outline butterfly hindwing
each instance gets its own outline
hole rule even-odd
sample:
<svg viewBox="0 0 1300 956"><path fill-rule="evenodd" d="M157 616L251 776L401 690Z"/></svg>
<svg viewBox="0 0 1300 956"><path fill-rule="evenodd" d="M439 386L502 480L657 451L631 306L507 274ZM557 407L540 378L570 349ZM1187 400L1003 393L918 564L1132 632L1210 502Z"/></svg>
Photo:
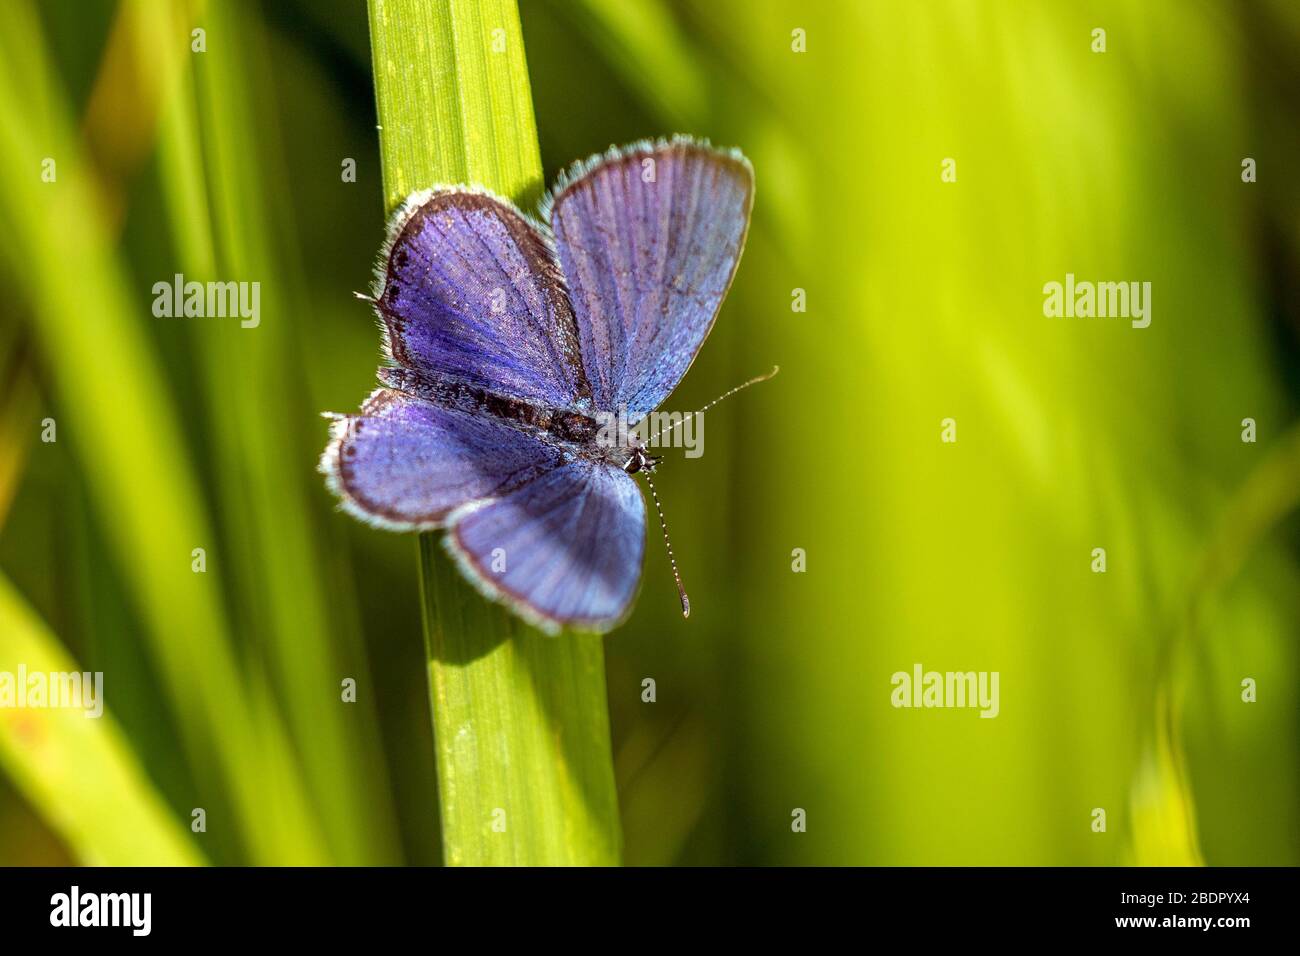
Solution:
<svg viewBox="0 0 1300 956"><path fill-rule="evenodd" d="M491 417L443 407L393 389L378 389L363 405L359 415L342 417L334 422L332 439L322 459L321 469L347 509L370 523L397 530L443 528L450 512L466 503L508 491L557 466L563 458L558 450Z"/></svg>
<svg viewBox="0 0 1300 956"><path fill-rule="evenodd" d="M616 467L579 458L548 471L500 498L468 506L452 516L445 543L467 574L488 596L504 601L537 626L552 632L564 625L603 633L622 621L630 607L640 578L645 538L645 503L632 477Z"/></svg>

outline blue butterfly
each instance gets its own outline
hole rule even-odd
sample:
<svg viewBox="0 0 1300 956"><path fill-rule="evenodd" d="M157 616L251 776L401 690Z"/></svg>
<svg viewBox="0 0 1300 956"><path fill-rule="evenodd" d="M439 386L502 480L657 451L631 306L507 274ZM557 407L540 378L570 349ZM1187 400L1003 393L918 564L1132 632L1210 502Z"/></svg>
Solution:
<svg viewBox="0 0 1300 956"><path fill-rule="evenodd" d="M412 195L392 220L373 295L391 365L378 370L380 383L355 416L337 416L320 467L345 510L374 525L393 530L446 529L444 545L480 591L551 634L564 627L603 632L621 623L630 610L642 571L646 508L632 474L650 475L656 461L636 434L602 441L601 422L622 410L633 426L663 402L685 374L712 326L742 254L753 201L753 168L742 154L681 137L608 151L567 171L542 206L540 223L485 189L442 187ZM685 615L690 607L670 548L669 553Z"/></svg>

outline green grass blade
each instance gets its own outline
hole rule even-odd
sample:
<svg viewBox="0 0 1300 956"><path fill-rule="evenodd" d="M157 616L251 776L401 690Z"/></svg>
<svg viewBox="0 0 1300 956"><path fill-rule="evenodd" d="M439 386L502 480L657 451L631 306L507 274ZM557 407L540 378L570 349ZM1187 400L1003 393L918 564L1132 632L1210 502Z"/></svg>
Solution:
<svg viewBox="0 0 1300 956"><path fill-rule="evenodd" d="M432 535L421 535L420 545L426 642L429 659L445 858L449 864L582 865L618 863L620 834L611 760L602 644L599 635L565 635L554 639L527 627L500 606L485 601L466 584Z"/></svg>
<svg viewBox="0 0 1300 956"><path fill-rule="evenodd" d="M260 281L262 322L255 328L191 323L209 406L216 490L224 514L244 516L226 527L241 632L265 649L312 799L337 862L349 865L391 864L398 859L396 830L374 714L368 701L347 705L340 700L340 680L350 676L366 687L364 655L347 592L328 593L317 563L324 546L307 491L320 491L314 466L325 431L317 416L304 402L303 347L295 335L311 316L290 227L277 231L275 222L293 221L277 153L279 131L258 88L274 89L265 26L244 4L213 4L203 21L213 35L242 37L240 44L218 43L183 74L164 121L161 148L164 187L187 278Z"/></svg>
<svg viewBox="0 0 1300 956"><path fill-rule="evenodd" d="M200 865L206 861L148 781L112 716L106 710L100 718L88 718L81 709L17 708L4 707L0 709L0 764L34 807L61 836L82 863L90 865L143 866ZM0 671L16 675L21 664L28 674L78 672L79 668L4 577L0 574ZM103 691L109 698L116 690L106 684Z"/></svg>
<svg viewBox="0 0 1300 956"><path fill-rule="evenodd" d="M0 457L0 529L2 529L25 468L29 447L34 440L38 406L36 383L32 368L31 353L24 330L16 324L0 327L0 395L0 448L4 452Z"/></svg>
<svg viewBox="0 0 1300 956"><path fill-rule="evenodd" d="M7 4L0 23L0 98L11 105L0 113L0 176L33 186L0 191L0 227L16 240L2 248L28 250L31 254L11 263L19 294L30 303L36 340L47 359L60 408L59 439L70 441L85 472L93 476L92 499L131 595L146 623L145 637L163 678L199 784L217 801L228 794L237 813L223 824L238 832L253 862L319 863L327 860L306 795L293 777L269 785L274 768L293 766L294 757L279 717L246 691L222 602L219 569L196 575L191 569L191 549L213 546L214 536L173 401L144 326L150 316L149 279L132 286L118 256L96 192L96 183L74 131L70 105L52 78L38 21L29 3ZM46 155L57 159L57 181L41 185L38 172Z"/></svg>
<svg viewBox="0 0 1300 956"><path fill-rule="evenodd" d="M411 192L438 183L471 182L487 186L526 208L540 199L543 178L533 109L517 9L513 0L489 0L479 3L450 0L370 0L371 35L386 208L391 211Z"/></svg>
<svg viewBox="0 0 1300 956"><path fill-rule="evenodd" d="M566 635L554 640L524 626L500 607L486 603L450 563L433 537L420 538L421 573L445 857L451 864L614 864L619 858L620 835L610 749L602 644L598 637ZM409 192L437 183L469 182L484 185L528 208L541 195L542 173L518 13L513 0L370 0L370 18L386 208L391 211Z"/></svg>
<svg viewBox="0 0 1300 956"><path fill-rule="evenodd" d="M1248 558L1300 507L1300 426L1293 426L1279 438L1226 505L1218 527L1204 551L1190 588L1183 620L1162 646L1154 711L1154 727L1147 741L1130 790L1131 825L1126 860L1138 866L1205 865L1197 824L1197 814L1183 739L1186 685L1199 645L1207 639L1202 632L1206 611L1241 572Z"/></svg>

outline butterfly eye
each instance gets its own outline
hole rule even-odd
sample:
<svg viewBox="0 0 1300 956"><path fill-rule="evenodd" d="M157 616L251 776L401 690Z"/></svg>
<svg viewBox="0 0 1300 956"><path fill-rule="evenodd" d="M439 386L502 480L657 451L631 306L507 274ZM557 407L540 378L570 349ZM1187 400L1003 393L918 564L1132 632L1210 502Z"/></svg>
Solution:
<svg viewBox="0 0 1300 956"><path fill-rule="evenodd" d="M623 470L630 474L634 474L639 471L643 471L647 473L652 473L656 465L662 460L662 456L652 456L648 454L641 448L636 448L623 466Z"/></svg>

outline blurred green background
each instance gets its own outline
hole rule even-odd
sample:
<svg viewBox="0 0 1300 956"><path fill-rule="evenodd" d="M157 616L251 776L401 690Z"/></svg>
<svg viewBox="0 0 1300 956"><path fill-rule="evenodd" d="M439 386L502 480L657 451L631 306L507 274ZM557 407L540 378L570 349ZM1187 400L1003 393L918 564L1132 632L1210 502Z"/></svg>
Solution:
<svg viewBox="0 0 1300 956"><path fill-rule="evenodd" d="M758 192L749 246L715 331L669 407L685 411L777 362L783 375L710 415L703 458L669 457L658 481L695 611L685 623L654 531L637 611L605 644L625 861L634 864L1293 864L1300 862L1299 550L1300 7L1292 2L858 2L522 0L521 15L546 175L612 143L684 131L742 148L755 164ZM0 663L105 671L108 718L0 708L0 863L437 863L440 852L413 537L376 532L338 513L314 468L327 434L320 410L351 411L373 386L379 335L363 302L384 225L365 5L361 2L6 2L0 9ZM1001 715L890 707L892 673L924 667L1001 673ZM1041 287L1065 276L1152 282L1152 324L1043 317ZM174 275L261 282L261 324L153 317L153 285ZM358 681L358 703L339 702L344 677ZM940 442L942 419L957 421L957 443ZM206 833L189 832L194 807L206 809ZM657 680L657 703L641 702L643 678ZM1242 183L1243 158L1257 160L1258 182ZM1096 547L1107 549L1107 573L1090 570ZM1240 440L1245 417L1257 421L1258 442ZM956 159L957 182L941 182L943 159ZM190 52L193 28L205 29L206 52ZM792 549L806 549L807 571L792 572Z"/></svg>

